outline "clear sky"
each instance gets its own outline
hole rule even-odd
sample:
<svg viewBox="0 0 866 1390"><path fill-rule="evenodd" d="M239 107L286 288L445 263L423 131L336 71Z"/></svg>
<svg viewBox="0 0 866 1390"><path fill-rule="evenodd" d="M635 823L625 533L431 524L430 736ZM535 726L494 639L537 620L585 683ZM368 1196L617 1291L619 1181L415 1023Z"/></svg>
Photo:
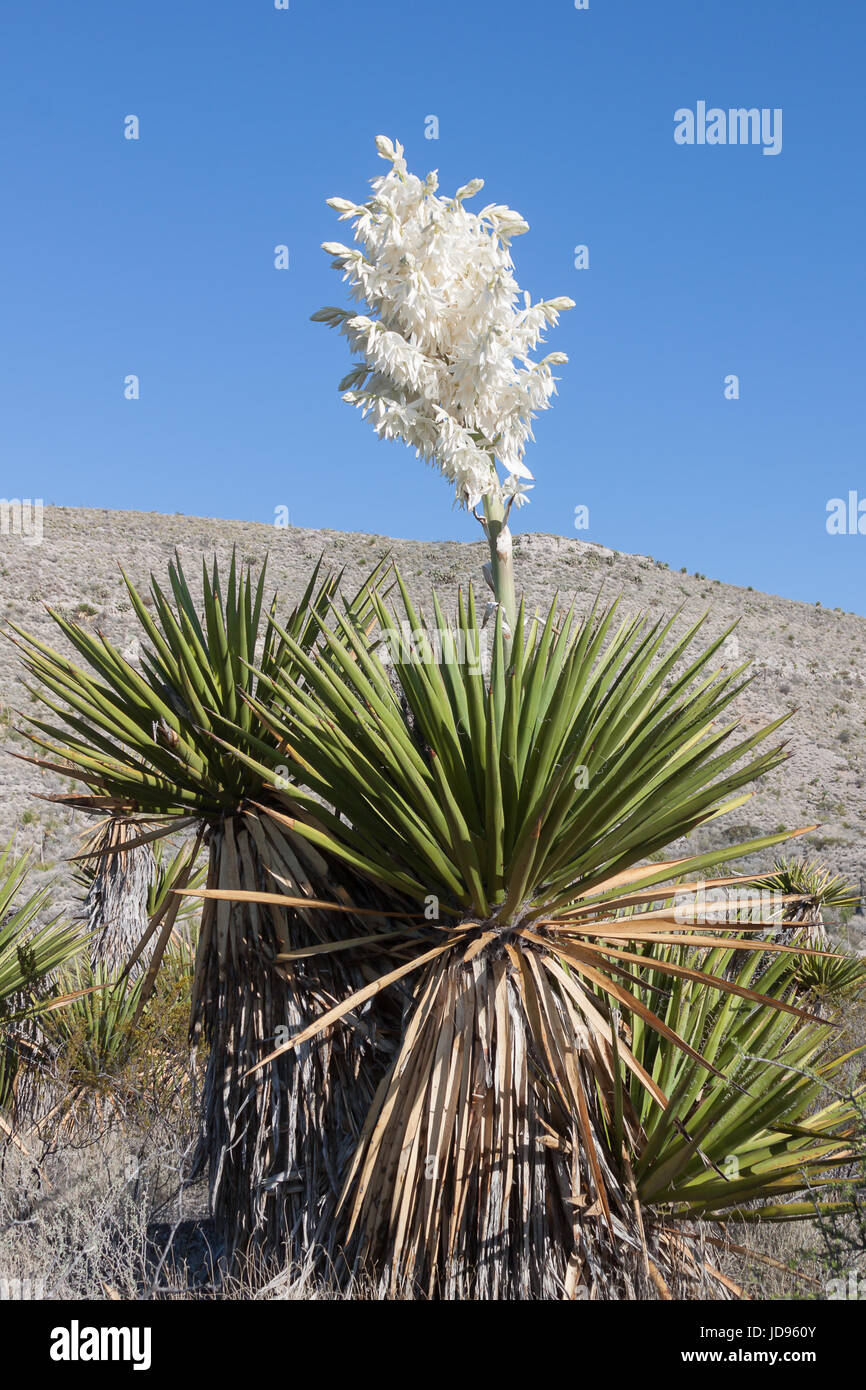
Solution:
<svg viewBox="0 0 866 1390"><path fill-rule="evenodd" d="M451 508L450 487L400 444L383 444L335 390L351 359L344 340L308 318L323 303L344 303L342 286L319 243L346 233L324 202L333 193L363 201L370 178L385 169L372 144L378 132L401 140L415 172L438 168L445 192L481 175L487 199L515 206L532 226L513 246L519 283L537 298L568 293L578 302L546 345L569 353L554 408L540 419L526 461L537 479L532 501L515 528L578 536L754 588L866 613L866 535L828 535L827 501L854 492L866 503L863 88L866 6L852 0L591 0L584 11L568 0L292 0L285 11L269 0L91 0L79 5L3 0L0 51L0 162L4 212L0 226L0 493L59 503L269 521L285 505L294 524L425 538L476 539L477 523ZM754 145L677 145L674 112L706 106L782 109L782 152L770 156ZM289 246L290 269L275 269L274 246ZM573 530L577 505L589 506L589 530ZM139 376L140 399L124 399L124 379ZM139 140L123 138L126 116L139 117ZM575 269L575 246L589 247L589 269ZM724 398L728 375L739 376L739 400Z"/></svg>

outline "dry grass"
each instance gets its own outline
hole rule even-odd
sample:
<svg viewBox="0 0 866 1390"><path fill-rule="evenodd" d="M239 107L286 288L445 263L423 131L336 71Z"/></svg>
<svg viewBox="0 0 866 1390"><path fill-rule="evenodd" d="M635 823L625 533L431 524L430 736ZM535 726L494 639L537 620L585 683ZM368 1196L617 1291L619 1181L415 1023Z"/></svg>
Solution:
<svg viewBox="0 0 866 1390"><path fill-rule="evenodd" d="M207 1244L201 1194L186 1188L183 1178L190 1152L181 1134L161 1130L156 1116L154 1129L140 1133L113 1121L88 1133L59 1131L50 1143L39 1146L34 1134L27 1137L31 1158L9 1145L3 1155L0 1188L0 1274L4 1279L28 1281L50 1299L147 1298L157 1291L164 1275L178 1287L194 1287L212 1272L201 1259ZM163 1227L193 1234L186 1221L196 1227L198 1239L187 1248L176 1240L164 1260L158 1242Z"/></svg>
<svg viewBox="0 0 866 1390"><path fill-rule="evenodd" d="M362 1275L346 1290L336 1282L259 1259L228 1275L223 1268L220 1246L206 1212L206 1184L186 1182L193 1142L192 1130L165 1123L154 1113L151 1124L141 1128L117 1119L88 1133L57 1132L52 1142L39 1148L30 1135L31 1158L9 1144L0 1153L0 1280L28 1282L34 1296L50 1299L271 1300L279 1301L382 1300L381 1289ZM733 1251L707 1247L709 1260L754 1298L784 1300L832 1297L831 1279L847 1281L852 1270L866 1280L866 1229L853 1217L834 1222L802 1222L778 1226L728 1227L728 1239L754 1248L763 1259L749 1259ZM670 1287L672 1298L717 1297L719 1289L708 1280L706 1289ZM656 1289L640 1288L638 1298L658 1297Z"/></svg>

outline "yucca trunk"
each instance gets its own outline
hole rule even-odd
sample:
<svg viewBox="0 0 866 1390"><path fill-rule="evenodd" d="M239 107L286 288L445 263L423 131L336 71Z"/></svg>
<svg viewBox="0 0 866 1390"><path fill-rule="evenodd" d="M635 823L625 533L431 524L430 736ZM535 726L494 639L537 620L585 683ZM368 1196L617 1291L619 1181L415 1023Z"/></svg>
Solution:
<svg viewBox="0 0 866 1390"><path fill-rule="evenodd" d="M611 1137L617 1126L614 1097L596 1084L605 1069L586 1030L576 1035L536 953L517 950L504 935L480 952L451 953L428 966L406 1024L400 1051L378 1093L350 1179L344 1211L353 1268L374 1275L382 1293L450 1299L627 1298L666 1295L668 1287L701 1282L704 1273L680 1242L672 1242L666 1232L645 1231L628 1164L612 1154Z"/></svg>
<svg viewBox="0 0 866 1390"><path fill-rule="evenodd" d="M147 931L149 923L148 896L154 873L154 855L150 844L125 847L141 836L142 826L127 817L117 816L105 821L89 838L88 849L92 851L86 862L94 874L83 906L87 929L91 933L90 956L94 970L101 967L110 974L117 974L125 967ZM146 968L153 947L151 942L140 955L130 973L136 977Z"/></svg>
<svg viewBox="0 0 866 1390"><path fill-rule="evenodd" d="M209 1045L197 1166L208 1171L212 1210L227 1260L257 1252L312 1267L335 1254L333 1215L349 1159L394 1044L395 1001L377 1002L348 1026L283 1055L250 1076L249 1071L278 1044L301 1029L368 978L343 964L344 956L325 953L286 963L276 959L283 953L358 932L352 917L252 902L205 899L192 1008L193 1037ZM268 892L349 902L344 886L312 847L255 815L231 815L210 831L208 888ZM371 897L355 884L352 902Z"/></svg>

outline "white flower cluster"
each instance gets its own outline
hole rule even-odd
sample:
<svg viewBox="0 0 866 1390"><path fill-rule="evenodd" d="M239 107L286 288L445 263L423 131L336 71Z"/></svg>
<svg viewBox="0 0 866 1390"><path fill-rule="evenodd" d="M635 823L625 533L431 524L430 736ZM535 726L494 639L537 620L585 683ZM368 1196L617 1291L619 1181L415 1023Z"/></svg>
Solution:
<svg viewBox="0 0 866 1390"><path fill-rule="evenodd" d="M573 300L562 297L534 304L517 287L509 247L512 238L528 230L528 224L510 208L491 203L477 214L467 211L463 202L481 191L483 180L472 180L450 200L437 196L438 178L434 171L423 181L408 172L402 148L381 135L376 142L380 156L391 164L388 173L373 181L373 198L364 206L334 197L328 204L354 225L355 248L329 242L323 244L366 312L356 313L329 306L312 317L340 329L361 360L340 384L344 399L369 415L379 436L402 439L455 483L458 503L471 508L490 495L521 505L532 477L523 460L534 414L548 407L556 388L552 368L568 360L561 352L533 362L528 354ZM507 475L501 482L497 462Z"/></svg>

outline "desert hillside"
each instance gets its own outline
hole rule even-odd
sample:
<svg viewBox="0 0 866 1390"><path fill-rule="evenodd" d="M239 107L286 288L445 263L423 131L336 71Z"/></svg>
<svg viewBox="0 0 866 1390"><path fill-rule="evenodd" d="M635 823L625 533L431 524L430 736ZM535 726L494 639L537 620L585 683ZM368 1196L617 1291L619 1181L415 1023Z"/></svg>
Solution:
<svg viewBox="0 0 866 1390"><path fill-rule="evenodd" d="M711 610L705 629L708 639L739 617L740 627L723 654L728 665L751 659L755 678L735 706L746 731L794 709L787 731L792 758L768 778L746 806L712 828L718 843L814 822L820 827L798 843L802 853L818 853L828 866L849 875L866 895L866 684L863 677L866 618L734 587L703 576L672 572L661 560L615 552L577 539L526 533L515 539L518 576L530 608L547 603L555 590L584 608L601 589L609 599L621 593L624 613L647 610L655 616L682 608L682 625ZM152 570L162 579L176 548L191 580L199 580L202 556L227 562L234 545L242 558L258 564L268 555L270 584L287 602L300 594L318 555L346 568L348 585L359 581L383 554L391 554L422 604L432 585L448 603L459 585L478 578L487 549L483 543L432 543L173 515L47 507L42 544L32 546L16 536L0 535L0 619L17 623L55 646L63 643L43 604L51 605L99 630L136 660L136 625L118 565L144 590ZM75 852L78 821L32 795L56 787L27 763L4 756L0 827L0 843L15 835L18 848L34 846L41 873L56 877L59 902L68 896L67 855ZM25 751L25 742L15 728L17 711L36 712L20 682L17 652L11 641L0 641L0 741L6 750ZM853 941L866 947L866 919L860 914L849 923Z"/></svg>

